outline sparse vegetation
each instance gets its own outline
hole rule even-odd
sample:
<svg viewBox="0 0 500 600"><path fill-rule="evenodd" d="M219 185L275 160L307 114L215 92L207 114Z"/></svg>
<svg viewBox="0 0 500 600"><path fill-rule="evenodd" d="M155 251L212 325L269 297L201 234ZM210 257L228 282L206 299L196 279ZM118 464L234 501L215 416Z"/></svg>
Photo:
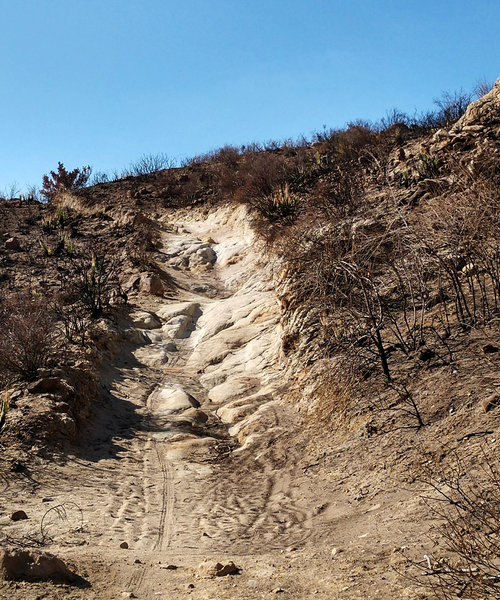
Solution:
<svg viewBox="0 0 500 600"><path fill-rule="evenodd" d="M123 171L122 176L138 176L145 175L165 169L172 168L176 163L164 153L159 153L157 154L144 154L136 161L131 164L128 168Z"/></svg>
<svg viewBox="0 0 500 600"><path fill-rule="evenodd" d="M417 572L416 576L422 584L432 590L433 597L445 600L460 598L472 600L489 599L500 599L500 477L497 464L492 461L487 450L483 449L483 463L474 476L469 473L460 460L456 459L454 466L438 474L427 466L424 470L423 481L429 490L424 496L432 518L438 520L439 525L434 537L438 547L422 564L413 563Z"/></svg>
<svg viewBox="0 0 500 600"><path fill-rule="evenodd" d="M0 307L0 371L3 384L16 378L31 380L36 377L38 369L47 366L52 359L58 347L54 316L44 298L35 296L27 292L5 296Z"/></svg>
<svg viewBox="0 0 500 600"><path fill-rule="evenodd" d="M226 412L225 406L204 406L217 458L231 452L227 430L247 439L256 423L252 445L267 444L255 454L266 468L255 471L256 477L278 476L283 465L291 479L300 472L296 489L262 487L269 523L251 518L252 527L280 537L280 544L314 537L317 523L327 528L339 515L349 530L341 560L352 570L384 568L388 578L391 564L406 551L393 551L401 535L412 553L418 587L415 598L429 582L431 598L499 598L498 358L500 356L500 148L496 134L498 123L487 111L472 122L481 101L468 111L466 119L453 127L471 99L465 93L445 94L436 102L436 111L411 117L394 108L379 123L351 122L344 130L325 129L312 139L225 147L188 161L179 169L164 155L145 155L123 172L90 177L90 167L68 171L59 163L59 170L46 177L43 194L53 203L37 205L23 201L4 203L0 282L5 291L0 312L0 429L4 437L13 411L22 412L38 392L86 360L97 369L104 365L113 382L102 386L103 411L119 405L132 389L147 392L172 372L175 387L187 375L196 387L230 385L233 365L243 356L242 388L250 381L249 403L242 392ZM261 369L261 355L247 360L239 323L249 323L248 339L257 347L259 327L271 335L283 335L280 367L286 365L277 400L270 371L265 387L251 374ZM40 392L45 416L62 408L72 419L54 418L53 426L75 428L71 401L76 385L60 385L60 393ZM257 293L247 313L238 287L236 309L229 302L257 247L264 272L252 273L242 289L266 293L275 285L276 297L262 303ZM418 465L424 455L430 512L420 532L413 519L424 521L425 508L419 498ZM295 492L323 477L322 504L314 488L294 516ZM204 428L183 419L172 418L172 426L191 432L180 440L187 443ZM169 335L172 322L198 331L188 343ZM220 319L206 336L201 330L216 312L209 303L227 300ZM449 454L463 447L468 465L449 470ZM248 429L231 428L241 415L256 414ZM422 562L420 553L427 531L435 544ZM162 303L178 303L183 312L170 319ZM371 544L379 527L393 528L381 544ZM247 468L230 472L234 482L250 477ZM278 355L280 338L261 344ZM488 440L483 457L472 442ZM227 344L222 351L208 338L218 336ZM183 361L194 346L202 357ZM125 411L118 413L117 426L126 427ZM247 228L251 226L255 249L248 246ZM279 413L283 397L288 402L286 416ZM133 415L134 427L143 418L142 409ZM115 346L121 346L119 360L112 364ZM274 402L259 412L261 398ZM223 212L243 203L229 217ZM254 503L237 510L254 512Z"/></svg>
<svg viewBox="0 0 500 600"><path fill-rule="evenodd" d="M255 205L260 214L266 219L272 223L277 222L283 223L293 221L299 210L299 200L295 195L290 193L289 185L285 184L267 196L255 201Z"/></svg>
<svg viewBox="0 0 500 600"><path fill-rule="evenodd" d="M60 161L59 161L57 171L51 171L49 175L44 175L41 193L48 201L52 201L57 194L63 191L71 190L80 188L86 185L90 177L92 170L90 166L86 166L68 171Z"/></svg>
<svg viewBox="0 0 500 600"><path fill-rule="evenodd" d="M113 292L119 288L118 276L119 260L100 250L87 250L72 258L71 264L71 277L68 283L69 290L87 310L90 317L98 317L109 304Z"/></svg>

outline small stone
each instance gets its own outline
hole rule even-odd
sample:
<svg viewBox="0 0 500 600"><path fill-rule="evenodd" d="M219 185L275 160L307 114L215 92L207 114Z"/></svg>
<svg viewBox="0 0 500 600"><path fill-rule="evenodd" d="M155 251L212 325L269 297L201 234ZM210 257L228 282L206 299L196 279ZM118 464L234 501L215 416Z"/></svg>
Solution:
<svg viewBox="0 0 500 600"><path fill-rule="evenodd" d="M21 246L19 241L17 237L12 237L8 239L5 242L4 246L6 250L19 250Z"/></svg>
<svg viewBox="0 0 500 600"><path fill-rule="evenodd" d="M128 543L125 541L124 541L120 544L120 548L124 549L128 549L129 547Z"/></svg>
<svg viewBox="0 0 500 600"><path fill-rule="evenodd" d="M24 510L17 510L11 514L10 518L12 521L16 521L25 520L29 518Z"/></svg>
<svg viewBox="0 0 500 600"><path fill-rule="evenodd" d="M138 597L132 592L122 592L122 594L121 594L123 598L129 598L133 599Z"/></svg>
<svg viewBox="0 0 500 600"><path fill-rule="evenodd" d="M176 565L170 564L166 566L165 569L170 570L176 570L179 568Z"/></svg>
<svg viewBox="0 0 500 600"><path fill-rule="evenodd" d="M331 551L331 555L334 556L342 552L342 549L337 547L334 547Z"/></svg>
<svg viewBox="0 0 500 600"><path fill-rule="evenodd" d="M195 585L191 583L187 585L188 589L194 589L195 587Z"/></svg>
<svg viewBox="0 0 500 600"><path fill-rule="evenodd" d="M142 561L138 558L136 558L134 562L136 564L142 564Z"/></svg>
<svg viewBox="0 0 500 600"><path fill-rule="evenodd" d="M280 593L284 593L285 591L285 590L279 587L275 588L270 592L276 594Z"/></svg>

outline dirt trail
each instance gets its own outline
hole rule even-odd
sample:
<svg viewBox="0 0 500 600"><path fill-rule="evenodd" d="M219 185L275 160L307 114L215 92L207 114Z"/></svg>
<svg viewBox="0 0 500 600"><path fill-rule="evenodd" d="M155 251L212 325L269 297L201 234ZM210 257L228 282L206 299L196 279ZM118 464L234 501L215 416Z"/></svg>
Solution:
<svg viewBox="0 0 500 600"><path fill-rule="evenodd" d="M299 433L296 410L284 400L285 383L280 352L279 306L273 291L271 266L259 258L259 250L243 211L219 211L197 220L178 213L165 220L162 247L155 258L172 282L165 298L138 296L132 298L134 328L125 333L113 365L103 366L100 402L84 430L79 450L62 464L47 463L6 483L2 494L0 522L3 534L17 540L39 534L41 525L49 550L69 561L92 585L86 589L59 589L49 584L18 584L0 598L204 598L261 598L283 588L291 598L378 598L381 587L374 588L365 571L380 567L388 585L394 577L385 577L392 540L411 523L411 512L402 507L395 523L392 510L381 512L382 507L401 501L403 492L383 497L365 481L360 482L345 447L330 456L304 456L305 440L315 432ZM233 561L242 569L239 576L205 578L198 568L203 560ZM7 518L12 510L23 507L30 519L14 523ZM332 548L350 549L332 559Z"/></svg>
<svg viewBox="0 0 500 600"><path fill-rule="evenodd" d="M302 543L307 536L311 517L290 485L292 479L282 471L286 455L273 443L287 432L286 409L277 407L283 383L280 377L279 309L273 293L269 265L259 264L251 231L242 229L242 215L220 212L203 221L167 224L158 261L172 279L171 299L137 298L137 310L133 315L141 344L124 343L113 365L104 369L101 401L83 437L82 449L64 464L44 469L20 489L17 484L4 493L13 500L21 494L30 519L22 526L4 522L4 532L18 538L29 532L51 506L64 505L68 515L51 523L54 548L73 556L88 554L111 565L121 591L131 591L141 598L155 597L148 564L180 561L195 568L204 558L236 557ZM69 508L74 501L83 512L84 532L70 532L78 526L79 514ZM128 543L129 550L119 548L122 542Z"/></svg>

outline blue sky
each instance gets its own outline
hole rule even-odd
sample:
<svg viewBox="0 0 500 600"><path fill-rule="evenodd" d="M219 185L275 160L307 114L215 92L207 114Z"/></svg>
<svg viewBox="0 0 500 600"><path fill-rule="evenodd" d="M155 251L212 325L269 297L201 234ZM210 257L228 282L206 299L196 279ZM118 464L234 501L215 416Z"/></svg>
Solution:
<svg viewBox="0 0 500 600"><path fill-rule="evenodd" d="M309 135L323 127L339 127L356 118L376 120L395 107L410 112L428 109L442 91L470 90L480 78L493 82L500 74L500 2L496 0L405 0L14 0L0 0L0 60L1 86L0 191L16 181L20 187L41 183L42 175L62 162L69 168L90 164L97 171L120 170L143 154L163 152L178 160L228 144L239 144Z"/></svg>

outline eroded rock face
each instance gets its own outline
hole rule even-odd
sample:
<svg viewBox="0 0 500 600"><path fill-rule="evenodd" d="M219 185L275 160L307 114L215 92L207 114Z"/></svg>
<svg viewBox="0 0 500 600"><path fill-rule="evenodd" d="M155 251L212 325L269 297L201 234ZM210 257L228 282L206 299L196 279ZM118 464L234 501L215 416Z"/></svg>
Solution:
<svg viewBox="0 0 500 600"><path fill-rule="evenodd" d="M431 154L435 154L444 149L458 150L462 148L472 149L472 156L484 153L490 154L496 152L495 141L500 134L500 78L495 84L490 92L469 105L465 113L449 130L443 129L438 130L429 141L423 143L422 148Z"/></svg>
<svg viewBox="0 0 500 600"><path fill-rule="evenodd" d="M8 547L0 550L0 577L5 580L44 581L48 580L61 583L72 583L78 578L77 575L70 571L64 562L52 554L32 549L27 550Z"/></svg>
<svg viewBox="0 0 500 600"><path fill-rule="evenodd" d="M464 115L453 127L451 131L457 133L467 127L485 125L500 124L500 77L496 82L491 91L469 105Z"/></svg>

